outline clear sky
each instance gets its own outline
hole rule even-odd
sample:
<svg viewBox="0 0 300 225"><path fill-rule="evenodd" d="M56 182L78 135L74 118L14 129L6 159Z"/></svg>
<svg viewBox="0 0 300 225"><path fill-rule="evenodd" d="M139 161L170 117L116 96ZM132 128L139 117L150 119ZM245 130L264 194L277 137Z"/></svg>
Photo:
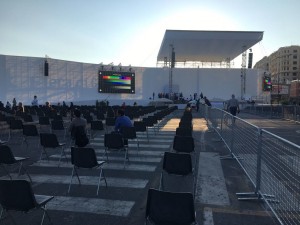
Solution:
<svg viewBox="0 0 300 225"><path fill-rule="evenodd" d="M101 63L108 64L112 62L117 66L120 62L123 66L156 66L156 58L166 29L194 30L264 31L264 39L253 48L254 56L254 63L264 56L272 53L280 47L294 45L300 45L300 0L294 0L214 0L84 0L0 0L0 54L39 57L49 56L50 58L90 63Z"/></svg>

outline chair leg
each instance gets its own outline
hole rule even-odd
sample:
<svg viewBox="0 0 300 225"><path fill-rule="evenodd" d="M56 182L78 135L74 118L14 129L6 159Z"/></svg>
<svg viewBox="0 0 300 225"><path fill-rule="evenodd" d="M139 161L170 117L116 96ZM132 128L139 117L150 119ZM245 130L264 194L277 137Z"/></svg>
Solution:
<svg viewBox="0 0 300 225"><path fill-rule="evenodd" d="M44 147L43 146L40 158L41 161L42 159L43 152L46 156L46 157L48 160L49 162L49 157Z"/></svg>
<svg viewBox="0 0 300 225"><path fill-rule="evenodd" d="M124 167L125 169L125 165L127 159L129 163L128 149L129 148L125 148L125 155L123 168Z"/></svg>
<svg viewBox="0 0 300 225"><path fill-rule="evenodd" d="M72 181L72 179L74 175L74 170L76 174L80 185L81 183L79 177L76 170L75 166L73 166L72 175L71 173L71 178L68 190L68 194L70 192Z"/></svg>
<svg viewBox="0 0 300 225"><path fill-rule="evenodd" d="M5 210L7 214L10 218L14 225L18 225L17 224L12 216L9 212ZM4 210L2 207L0 218L0 222L1 221ZM4 218L3 217L3 219L4 219Z"/></svg>
<svg viewBox="0 0 300 225"><path fill-rule="evenodd" d="M22 161L21 163L20 161L20 166L18 176L20 175L21 170L22 168L24 172L25 172L29 179L32 184L32 180L29 174L23 165Z"/></svg>
<svg viewBox="0 0 300 225"><path fill-rule="evenodd" d="M1 164L1 165L3 169L7 174L12 181L12 178L9 172L6 168L5 165Z"/></svg>
<svg viewBox="0 0 300 225"><path fill-rule="evenodd" d="M44 211L41 223L41 225L43 225L44 220L45 216L46 215L51 225L52 224L53 224L49 215L46 209L46 206L40 208L43 210L43 213Z"/></svg>
<svg viewBox="0 0 300 225"><path fill-rule="evenodd" d="M160 190L164 189L162 188L163 184L163 172L162 172L160 177L159 190Z"/></svg>
<svg viewBox="0 0 300 225"><path fill-rule="evenodd" d="M101 168L100 166L100 171L98 183L97 191L97 195L98 195L100 186L100 182L102 178L102 172L103 174L103 178L105 181L106 186L107 188L107 184L105 176L103 172L102 166Z"/></svg>

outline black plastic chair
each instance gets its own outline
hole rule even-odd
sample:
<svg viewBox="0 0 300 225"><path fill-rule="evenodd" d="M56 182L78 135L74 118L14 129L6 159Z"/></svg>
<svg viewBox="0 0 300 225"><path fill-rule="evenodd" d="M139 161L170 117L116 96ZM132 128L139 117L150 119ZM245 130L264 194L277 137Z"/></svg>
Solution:
<svg viewBox="0 0 300 225"><path fill-rule="evenodd" d="M146 134L148 142L149 142L149 137L147 128L145 122L141 121L134 121L134 125L136 132L146 132Z"/></svg>
<svg viewBox="0 0 300 225"><path fill-rule="evenodd" d="M105 154L107 158L107 161L109 161L108 158L108 151L111 150L117 150L122 151L122 149L125 153L124 160L124 167L125 169L125 165L126 161L129 161L128 152L128 148L126 148L124 144L122 135L118 133L108 133L110 134L105 134L104 139Z"/></svg>
<svg viewBox="0 0 300 225"><path fill-rule="evenodd" d="M105 129L107 134L109 130L109 126L111 128L115 126L115 121L116 121L115 117L107 117L105 121Z"/></svg>
<svg viewBox="0 0 300 225"><path fill-rule="evenodd" d="M28 145L28 138L31 137L39 137L38 129L37 129L36 125L32 124L24 124L23 127L23 142L25 142L28 148L29 143ZM38 141L37 144L38 146Z"/></svg>
<svg viewBox="0 0 300 225"><path fill-rule="evenodd" d="M71 188L72 180L75 172L79 183L81 186L81 182L78 175L77 169L84 168L88 169L97 168L95 169L100 168L100 172L98 181L97 192L97 196L99 192L100 182L104 178L105 182L107 188L107 183L103 170L103 165L107 162L103 161L97 161L97 159L95 151L93 148L82 148L72 147L71 150L71 161L73 165L73 168L70 182L68 192L69 193Z"/></svg>
<svg viewBox="0 0 300 225"><path fill-rule="evenodd" d="M181 177L183 182L180 183L186 184L187 182L185 181L188 181L183 179L188 177L192 179L192 192L194 195L195 186L193 168L191 155L182 153L182 154L170 152L165 152L164 154L162 171L161 173L160 186L159 190L166 190L166 188L164 184L164 180L166 176L166 174L170 176ZM187 190L183 191L186 192L190 192ZM172 190L173 192L173 188L172 186Z"/></svg>
<svg viewBox="0 0 300 225"><path fill-rule="evenodd" d="M47 116L39 116L39 122L40 128L40 132L45 129L48 131L49 130L50 132L50 118Z"/></svg>
<svg viewBox="0 0 300 225"><path fill-rule="evenodd" d="M0 216L0 220L2 220L3 213L6 212L9 216L14 224L16 224L14 219L10 212L11 211L18 211L26 213L35 209L42 209L44 213L42 217L41 224L42 225L46 214L47 216L51 224L52 224L50 217L46 209L46 204L55 197L51 196L41 195L34 195L31 185L28 181L24 180L0 180L0 201L2 208L1 214Z"/></svg>
<svg viewBox="0 0 300 225"><path fill-rule="evenodd" d="M58 167L60 164L60 162L63 155L64 155L67 161L68 161L66 154L64 150L65 143L59 143L57 138L56 134L50 133L40 133L40 143L42 147L42 151L41 153L40 160L42 159L43 153L45 154L48 160L49 160L49 157L46 150L48 148L54 149L57 148L61 148L61 152Z"/></svg>
<svg viewBox="0 0 300 225"><path fill-rule="evenodd" d="M174 139L173 140L173 150L177 152L178 153L187 153L192 154L194 155L194 159L195 163L196 166L197 160L195 149L194 138L190 136L181 136L175 135Z"/></svg>
<svg viewBox="0 0 300 225"><path fill-rule="evenodd" d="M196 221L196 213L195 211L193 193L175 192L171 192L161 191L154 189L149 189L148 192L146 210L145 221L146 219L146 225L150 223L150 224L161 225L192 225L198 224Z"/></svg>
<svg viewBox="0 0 300 225"><path fill-rule="evenodd" d="M188 136L192 137L192 132L194 131L190 128L184 127L180 127L176 128L176 135L181 136Z"/></svg>
<svg viewBox="0 0 300 225"><path fill-rule="evenodd" d="M104 129L104 128L103 124L101 120L94 120L96 121L91 121L90 137L90 139L94 138L95 137L97 132L105 130Z"/></svg>
<svg viewBox="0 0 300 225"><path fill-rule="evenodd" d="M136 134L136 132L135 127L122 127L121 129L121 133L124 139L131 140L135 140L137 143L137 151L139 151L139 140Z"/></svg>
<svg viewBox="0 0 300 225"><path fill-rule="evenodd" d="M14 119L12 120L10 120L9 125L10 125L9 136L8 140L10 141L12 137L12 133L17 133L17 132L21 133L23 129L23 124L22 120L16 119L18 120Z"/></svg>
<svg viewBox="0 0 300 225"><path fill-rule="evenodd" d="M52 120L51 123L51 129L52 133L54 133L58 136L63 136L63 140L65 141L66 131L66 127L65 129L64 124L62 120Z"/></svg>
<svg viewBox="0 0 300 225"><path fill-rule="evenodd" d="M12 177L10 173L7 168L5 167L9 165L9 166L17 164L19 165L18 175L20 175L22 169L26 174L31 182L32 182L31 178L27 171L23 165L23 162L29 159L28 157L15 157L12 152L9 146L5 145L0 145L0 164L11 180L12 178Z"/></svg>

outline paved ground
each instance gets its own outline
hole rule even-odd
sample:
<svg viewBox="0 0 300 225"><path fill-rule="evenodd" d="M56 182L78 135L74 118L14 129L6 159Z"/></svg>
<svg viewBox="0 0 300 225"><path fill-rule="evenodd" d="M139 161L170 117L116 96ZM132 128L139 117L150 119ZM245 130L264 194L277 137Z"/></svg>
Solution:
<svg viewBox="0 0 300 225"><path fill-rule="evenodd" d="M27 167L33 181L34 193L56 196L48 205L49 212L54 224L77 225L139 225L144 224L145 207L147 199L147 192L149 188L158 188L162 164L161 160L165 151L169 151L172 147L172 143L182 111L176 111L167 121L159 133L155 135L153 131L150 132L150 138L148 142L145 134L139 134L141 142L139 153L134 142L130 142L130 163L123 168L123 153L110 153L109 162L104 167L108 185L107 189L102 181L98 197L96 193L98 171L85 170L79 171L83 183L79 186L75 178L69 195L67 191L71 175L71 165L64 160L58 168L59 151L55 150L51 152L50 160L38 160L40 156L40 149L37 145L38 139L31 140L28 149L24 143L23 145L17 142L8 143L16 156L28 156L32 159ZM236 192L248 192L253 191L250 182L239 166L237 162L232 160L220 160L220 156L227 155L228 151L215 132L210 132L207 128L205 120L194 114L194 137L196 145L196 155L198 163L195 167L196 185L195 204L198 223L206 225L248 225L252 224L266 225L277 224L270 213L261 202L252 201L248 202L237 200ZM26 215L16 213L17 224L39 224L41 212L36 212ZM91 140L91 146L95 148L99 159L104 159L102 156L104 151L103 142L103 133L100 133L95 139ZM248 118L254 122L258 119L243 114L243 118ZM7 218L0 222L8 225L12 224ZM175 181L170 179L168 184L171 188ZM1 171L2 179L8 179ZM179 188L189 188L184 185Z"/></svg>

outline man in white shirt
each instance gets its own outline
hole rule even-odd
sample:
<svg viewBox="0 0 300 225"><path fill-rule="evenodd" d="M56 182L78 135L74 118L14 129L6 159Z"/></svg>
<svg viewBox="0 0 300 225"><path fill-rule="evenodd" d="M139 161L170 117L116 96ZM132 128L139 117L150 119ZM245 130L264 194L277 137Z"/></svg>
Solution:
<svg viewBox="0 0 300 225"><path fill-rule="evenodd" d="M239 114L240 109L239 108L239 103L237 99L235 99L235 95L233 94L232 93L232 97L229 101L228 99L227 106L227 110L229 110L232 115L235 116L236 116L237 111Z"/></svg>
<svg viewBox="0 0 300 225"><path fill-rule="evenodd" d="M38 100L36 95L35 95L33 100L32 101L32 106L38 106Z"/></svg>

